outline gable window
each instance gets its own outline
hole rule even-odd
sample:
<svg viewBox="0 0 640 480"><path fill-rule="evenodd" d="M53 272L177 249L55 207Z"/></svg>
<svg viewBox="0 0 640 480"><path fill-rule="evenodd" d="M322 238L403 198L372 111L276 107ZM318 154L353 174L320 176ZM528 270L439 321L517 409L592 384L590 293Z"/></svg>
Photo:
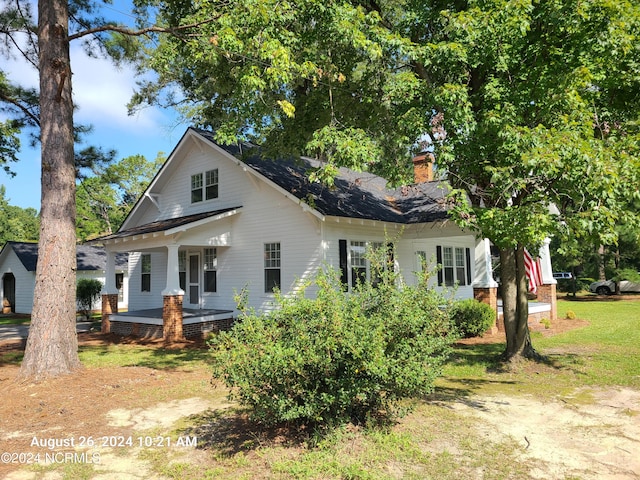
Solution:
<svg viewBox="0 0 640 480"><path fill-rule="evenodd" d="M437 262L441 267L438 273L438 284L450 287L456 285L464 286L471 284L470 255L470 248L446 246L437 246Z"/></svg>
<svg viewBox="0 0 640 480"><path fill-rule="evenodd" d="M191 203L196 203L206 200L218 198L218 187L219 183L218 174L218 168L201 173L195 174L191 176Z"/></svg>
<svg viewBox="0 0 640 480"><path fill-rule="evenodd" d="M280 243L266 243L264 246L264 263L265 293L272 293L276 289L280 289L281 285L281 247Z"/></svg>
<svg viewBox="0 0 640 480"><path fill-rule="evenodd" d="M216 248L206 248L204 251L204 291L212 293L213 292L217 292L217 252Z"/></svg>
<svg viewBox="0 0 640 480"><path fill-rule="evenodd" d="M141 292L151 292L151 254L143 254L141 257Z"/></svg>

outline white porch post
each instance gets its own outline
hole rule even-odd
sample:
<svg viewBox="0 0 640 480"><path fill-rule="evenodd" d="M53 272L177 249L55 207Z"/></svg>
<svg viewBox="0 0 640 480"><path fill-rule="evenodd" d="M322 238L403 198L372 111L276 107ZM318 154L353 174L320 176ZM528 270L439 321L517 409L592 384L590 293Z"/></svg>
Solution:
<svg viewBox="0 0 640 480"><path fill-rule="evenodd" d="M167 296L184 295L184 291L180 288L179 279L179 257L178 252L179 248L179 244L171 244L167 245L168 253L167 262L166 283L166 287L162 292L162 296Z"/></svg>
<svg viewBox="0 0 640 480"><path fill-rule="evenodd" d="M168 253L167 259L166 288L162 291L163 299L163 337L166 342L171 342L183 340L183 313L182 308L184 291L180 288L179 279L179 256L178 252L179 248L178 244L167 245Z"/></svg>
<svg viewBox="0 0 640 480"><path fill-rule="evenodd" d="M101 292L102 299L101 320L102 318L101 329L102 333L108 333L111 331L110 324L110 315L118 313L118 290L116 286L115 275L115 264L116 252L106 249L105 283Z"/></svg>
<svg viewBox="0 0 640 480"><path fill-rule="evenodd" d="M549 247L550 243L550 239L546 238L539 251L542 274L543 285L538 286L537 297L540 302L547 303L550 305L549 319L553 322L557 320L557 280L553 278L553 273Z"/></svg>
<svg viewBox="0 0 640 480"><path fill-rule="evenodd" d="M557 284L557 280L553 278L553 273L549 247L551 239L546 238L543 244L540 248L539 252L543 283L546 284Z"/></svg>
<svg viewBox="0 0 640 480"><path fill-rule="evenodd" d="M475 270L473 286L474 298L479 302L488 304L496 313L496 322L490 329L491 334L501 329L502 324L499 317L498 294L498 285L493 276L490 246L490 241L485 238L477 241L475 249Z"/></svg>
<svg viewBox="0 0 640 480"><path fill-rule="evenodd" d="M473 284L473 288L497 288L498 284L493 277L492 265L491 260L490 241L486 238L478 241L475 250L475 272Z"/></svg>
<svg viewBox="0 0 640 480"><path fill-rule="evenodd" d="M106 250L105 282L103 286L101 293L102 295L115 294L117 295L119 292L116 286L115 275L115 264L116 252Z"/></svg>

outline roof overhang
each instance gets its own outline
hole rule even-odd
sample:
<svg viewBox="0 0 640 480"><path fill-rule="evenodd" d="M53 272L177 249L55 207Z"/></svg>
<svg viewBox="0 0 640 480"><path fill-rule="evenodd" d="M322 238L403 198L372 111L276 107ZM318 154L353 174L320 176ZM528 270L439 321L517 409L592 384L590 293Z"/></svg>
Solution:
<svg viewBox="0 0 640 480"><path fill-rule="evenodd" d="M210 212L154 222L118 232L114 234L96 239L90 243L103 243L109 250L118 251L127 251L136 248L147 249L160 247L177 241L180 236L194 229L217 222L233 216L241 212L242 206L218 211ZM230 246L229 234L219 235L222 244L214 245L216 236L209 239L208 245L214 246Z"/></svg>

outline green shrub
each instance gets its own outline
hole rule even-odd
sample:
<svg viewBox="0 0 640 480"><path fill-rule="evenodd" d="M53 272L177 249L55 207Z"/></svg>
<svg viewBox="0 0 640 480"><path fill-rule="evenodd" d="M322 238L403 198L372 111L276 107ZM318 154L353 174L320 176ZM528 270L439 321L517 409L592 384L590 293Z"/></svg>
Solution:
<svg viewBox="0 0 640 480"><path fill-rule="evenodd" d="M576 315L574 311L570 310L569 309L566 313L565 318L571 320L575 319L576 317Z"/></svg>
<svg viewBox="0 0 640 480"><path fill-rule="evenodd" d="M374 287L367 283L360 285L351 293L345 293L335 271L321 272L313 282L317 287L316 299L306 298L303 291L293 298L276 295L276 308L269 314L244 313L231 331L222 333L211 340L214 375L223 380L232 392L232 398L249 407L253 419L266 424L294 423L317 427L329 427L350 422L359 423L375 420L389 420L401 414L400 399L429 394L455 339L455 331L445 310L439 307L448 302L426 286L426 278L416 287L396 288L396 276L382 272L381 281Z"/></svg>
<svg viewBox="0 0 640 480"><path fill-rule="evenodd" d="M79 279L77 283L76 292L76 299L78 310L85 316L87 320L89 319L94 305L100 296L100 293L102 289L102 283L96 279Z"/></svg>
<svg viewBox="0 0 640 480"><path fill-rule="evenodd" d="M473 299L468 299L454 302L450 310L451 318L463 337L467 338L481 336L495 323L496 316L496 312L487 304L479 302Z"/></svg>

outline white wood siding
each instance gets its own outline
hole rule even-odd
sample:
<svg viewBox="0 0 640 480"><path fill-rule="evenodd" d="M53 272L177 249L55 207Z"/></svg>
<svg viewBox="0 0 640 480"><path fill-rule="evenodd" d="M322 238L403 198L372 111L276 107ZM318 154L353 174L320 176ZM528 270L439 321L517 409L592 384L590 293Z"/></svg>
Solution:
<svg viewBox="0 0 640 480"><path fill-rule="evenodd" d="M5 288L1 278L7 273L12 273L15 278L15 313L29 314L32 310L33 302L33 297L35 285L35 272L27 271L22 263L12 249L8 249L2 267L0 274L0 289ZM0 298L5 298L4 290Z"/></svg>
<svg viewBox="0 0 640 480"><path fill-rule="evenodd" d="M173 161L171 172L167 172L168 178L163 181L164 187L158 197L159 209L150 202L146 202L142 212L137 212L136 224L140 225L162 219L174 218L204 212L234 207L242 205L247 189L255 188L256 180L251 181L243 170L231 159L226 157L210 148L201 149L189 143L183 150L185 157L176 157ZM205 200L191 204L191 175L201 173L218 168L219 190L217 199Z"/></svg>
<svg viewBox="0 0 640 480"><path fill-rule="evenodd" d="M165 253L155 252L143 252L151 254L151 292L141 292L141 252L131 252L129 259L129 291L128 306L129 310L140 310L154 308L161 308L163 305L163 298L161 294L166 285L166 261L167 257Z"/></svg>
<svg viewBox="0 0 640 480"><path fill-rule="evenodd" d="M435 268L436 262L436 249L437 245L470 248L471 259L470 264L473 280L474 256L476 241L474 236L464 232L451 222L443 224L434 224L404 227L391 224L384 225L379 222L343 221L326 226L325 233L326 255L328 263L336 269L339 269L339 239L346 239L348 248L351 241L383 242L396 240L396 249L394 259L395 266L406 284L415 286L416 280L416 273L418 267L416 251L425 251L428 260ZM455 298L473 298L473 286L467 285L459 287L455 293ZM439 290L444 291L447 289L437 286L437 277L434 271L430 284Z"/></svg>

